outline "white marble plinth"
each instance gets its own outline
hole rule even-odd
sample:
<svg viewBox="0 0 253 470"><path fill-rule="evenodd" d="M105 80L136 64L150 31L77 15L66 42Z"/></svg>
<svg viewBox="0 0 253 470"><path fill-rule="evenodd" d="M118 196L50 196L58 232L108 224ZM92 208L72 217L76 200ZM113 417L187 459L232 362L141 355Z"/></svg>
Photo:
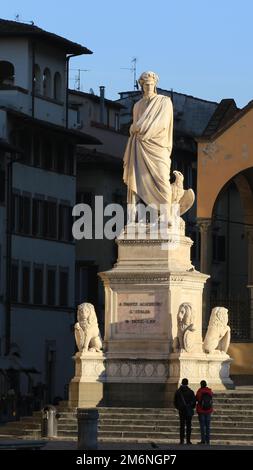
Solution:
<svg viewBox="0 0 253 470"><path fill-rule="evenodd" d="M72 379L69 386L69 406L74 407L95 407L103 402L103 384L105 380L105 355L101 352L88 352L84 353L78 352L73 358L75 362L75 375Z"/></svg>
<svg viewBox="0 0 253 470"><path fill-rule="evenodd" d="M217 352L217 354L207 354L203 353L195 354L184 353L184 352L171 354L169 360L169 374L168 383L176 383L180 385L183 378L188 378L189 382L189 386L195 390L199 388L201 380L205 380L210 388L214 390L221 390L234 388L234 384L229 375L230 364L234 360L227 355L228 354Z"/></svg>

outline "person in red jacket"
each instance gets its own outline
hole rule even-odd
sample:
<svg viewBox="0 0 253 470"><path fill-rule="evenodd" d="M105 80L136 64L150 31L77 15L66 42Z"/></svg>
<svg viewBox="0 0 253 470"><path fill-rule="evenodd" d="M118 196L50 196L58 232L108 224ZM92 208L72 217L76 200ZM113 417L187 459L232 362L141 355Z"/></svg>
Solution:
<svg viewBox="0 0 253 470"><path fill-rule="evenodd" d="M200 425L201 439L200 444L210 444L210 429L211 415L213 411L213 393L211 389L207 387L207 384L205 380L200 381L200 387L196 394L196 400L197 404L196 411L197 411Z"/></svg>

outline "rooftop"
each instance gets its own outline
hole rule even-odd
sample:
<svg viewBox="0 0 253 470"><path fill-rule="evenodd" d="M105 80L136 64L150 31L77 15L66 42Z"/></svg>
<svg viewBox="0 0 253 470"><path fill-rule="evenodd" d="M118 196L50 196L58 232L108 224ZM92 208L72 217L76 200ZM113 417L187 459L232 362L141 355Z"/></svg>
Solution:
<svg viewBox="0 0 253 470"><path fill-rule="evenodd" d="M28 24L10 20L0 19L0 38L11 37L25 37L30 38L34 40L41 40L46 41L52 45L53 44L64 50L66 54L74 54L78 55L83 54L92 54L92 51L85 47L79 44L57 35L44 30L33 24Z"/></svg>
<svg viewBox="0 0 253 470"><path fill-rule="evenodd" d="M100 103L101 99L100 96L90 93L88 93L77 90L70 89L69 92L70 95L74 95L87 98L97 103ZM105 98L104 100L107 105L118 109L122 109L126 107L120 103L116 101L110 100Z"/></svg>

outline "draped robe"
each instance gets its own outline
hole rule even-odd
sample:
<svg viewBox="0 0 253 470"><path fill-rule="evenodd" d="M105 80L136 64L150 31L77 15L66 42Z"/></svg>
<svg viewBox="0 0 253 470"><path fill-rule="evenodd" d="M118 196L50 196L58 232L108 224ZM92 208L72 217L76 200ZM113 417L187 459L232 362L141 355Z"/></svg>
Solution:
<svg viewBox="0 0 253 470"><path fill-rule="evenodd" d="M138 195L147 205L155 204L158 208L160 204L170 204L171 200L170 175L170 157L172 149L173 135L173 110L170 98L162 95L156 95L150 99L143 98L134 105L133 114L133 123L130 128L130 135L124 155L124 170L123 179L128 188L128 203L132 203L129 196L132 192Z"/></svg>

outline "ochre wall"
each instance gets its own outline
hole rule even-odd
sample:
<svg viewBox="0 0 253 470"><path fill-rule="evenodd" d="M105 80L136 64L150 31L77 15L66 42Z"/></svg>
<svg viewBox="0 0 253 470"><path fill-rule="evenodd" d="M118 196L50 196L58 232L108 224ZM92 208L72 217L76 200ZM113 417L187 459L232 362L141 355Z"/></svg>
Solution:
<svg viewBox="0 0 253 470"><path fill-rule="evenodd" d="M253 375L253 343L231 343L229 347L228 353L234 360L231 365L230 372L233 375Z"/></svg>
<svg viewBox="0 0 253 470"><path fill-rule="evenodd" d="M253 109L249 109L249 111L245 114L222 134L213 141L201 142L198 143L198 158L197 213L197 218L211 218L214 204L219 193L225 184L234 176L243 170L253 166Z"/></svg>

